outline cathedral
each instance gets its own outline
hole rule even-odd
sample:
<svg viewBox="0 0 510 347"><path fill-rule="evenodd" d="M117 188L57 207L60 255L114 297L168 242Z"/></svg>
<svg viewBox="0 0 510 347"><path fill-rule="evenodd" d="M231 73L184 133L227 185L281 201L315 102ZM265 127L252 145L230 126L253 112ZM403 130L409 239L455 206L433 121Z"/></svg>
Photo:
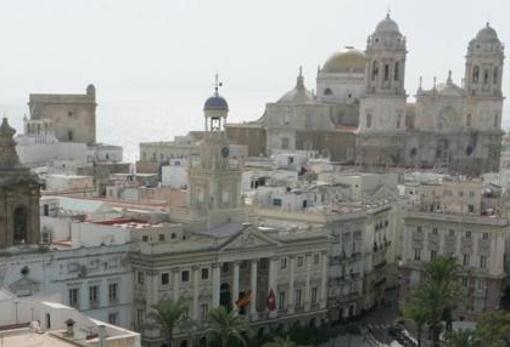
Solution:
<svg viewBox="0 0 510 347"><path fill-rule="evenodd" d="M301 150L314 151L337 162L365 167L389 167L446 169L452 173L471 175L498 171L500 154L502 110L503 106L502 81L504 47L494 29L488 24L469 42L466 57L465 74L460 86L455 83L450 72L444 83L437 83L435 78L433 88L426 90L420 85L415 96L416 102L409 102L405 86L406 58L407 54L406 37L401 33L398 25L388 14L369 37L364 51L349 47L332 55L323 65L318 68L315 94L306 88L301 71L298 76L295 87L275 102L267 103L264 114L257 121L226 125L227 133L234 143L247 145L250 156L270 155L281 150Z"/></svg>

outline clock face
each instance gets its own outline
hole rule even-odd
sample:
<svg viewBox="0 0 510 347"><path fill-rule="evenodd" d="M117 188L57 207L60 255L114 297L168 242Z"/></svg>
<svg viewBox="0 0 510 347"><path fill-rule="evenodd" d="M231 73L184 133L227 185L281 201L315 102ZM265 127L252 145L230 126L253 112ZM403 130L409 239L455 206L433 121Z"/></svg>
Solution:
<svg viewBox="0 0 510 347"><path fill-rule="evenodd" d="M225 158L227 158L229 154L229 148L227 147L223 147L221 151L222 156Z"/></svg>

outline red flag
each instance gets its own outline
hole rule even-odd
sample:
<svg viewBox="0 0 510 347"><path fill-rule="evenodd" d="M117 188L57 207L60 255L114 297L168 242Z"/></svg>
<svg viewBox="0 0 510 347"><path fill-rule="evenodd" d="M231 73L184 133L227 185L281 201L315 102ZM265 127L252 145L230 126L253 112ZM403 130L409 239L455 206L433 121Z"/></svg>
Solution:
<svg viewBox="0 0 510 347"><path fill-rule="evenodd" d="M274 311L276 308L276 302L275 295L272 289L270 289L269 294L266 300L266 305L269 311Z"/></svg>

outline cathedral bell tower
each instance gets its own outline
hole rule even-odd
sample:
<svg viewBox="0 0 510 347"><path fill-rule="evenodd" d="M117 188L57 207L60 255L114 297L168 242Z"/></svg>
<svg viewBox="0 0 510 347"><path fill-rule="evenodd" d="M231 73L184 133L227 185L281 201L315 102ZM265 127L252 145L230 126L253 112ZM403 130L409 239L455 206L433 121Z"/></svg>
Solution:
<svg viewBox="0 0 510 347"><path fill-rule="evenodd" d="M405 127L406 95L404 84L405 79L406 49L406 39L400 32L397 24L388 14L377 26L373 34L368 37L367 46L365 53L367 60L365 71L365 94L360 101L360 111L359 130L363 133L369 133L378 132L382 133L404 131Z"/></svg>
<svg viewBox="0 0 510 347"><path fill-rule="evenodd" d="M205 128L203 140L199 145L199 162L190 161L189 175L188 204L195 214L206 219L206 228L212 228L229 223L244 222L244 208L241 201L241 174L240 165L230 157L229 141L223 128L228 114L228 105L226 100L220 95L218 90L221 84L216 77L214 94L206 100L203 110L204 112Z"/></svg>
<svg viewBox="0 0 510 347"><path fill-rule="evenodd" d="M466 89L471 96L483 96L502 97L502 79L504 55L504 47L499 39L496 31L488 24L477 33L476 37L470 41L466 57L465 82Z"/></svg>
<svg viewBox="0 0 510 347"><path fill-rule="evenodd" d="M15 130L9 126L6 118L4 118L0 126L0 248L4 248L19 245L38 244L40 237L39 204L40 192L37 177L31 173L29 169L22 166L19 162L14 139Z"/></svg>

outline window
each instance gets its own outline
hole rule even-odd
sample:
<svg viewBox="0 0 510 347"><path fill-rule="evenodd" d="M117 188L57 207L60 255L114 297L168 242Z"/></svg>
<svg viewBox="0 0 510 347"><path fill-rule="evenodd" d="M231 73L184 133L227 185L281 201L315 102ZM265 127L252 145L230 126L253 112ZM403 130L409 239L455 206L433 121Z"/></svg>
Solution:
<svg viewBox="0 0 510 347"><path fill-rule="evenodd" d="M165 239L165 235L163 234L159 234L159 241L164 241Z"/></svg>
<svg viewBox="0 0 510 347"><path fill-rule="evenodd" d="M484 84L488 84L489 82L489 71L490 70L486 69L484 71L484 77L483 82Z"/></svg>
<svg viewBox="0 0 510 347"><path fill-rule="evenodd" d="M475 196L475 192L471 191L469 193L469 198L474 198Z"/></svg>
<svg viewBox="0 0 510 347"><path fill-rule="evenodd" d="M434 227L433 229L432 227L432 233L433 235L437 235L438 233L438 228Z"/></svg>
<svg viewBox="0 0 510 347"><path fill-rule="evenodd" d="M399 81L400 69L400 63L398 62L395 63L394 74L394 79L395 81Z"/></svg>
<svg viewBox="0 0 510 347"><path fill-rule="evenodd" d="M451 229L449 231L449 236L451 237L455 237L455 230Z"/></svg>
<svg viewBox="0 0 510 347"><path fill-rule="evenodd" d="M494 125L493 123L494 128L498 128L499 124L499 119L498 114L495 114L494 119Z"/></svg>
<svg viewBox="0 0 510 347"><path fill-rule="evenodd" d="M205 321L207 319L208 311L208 304L206 303L204 303L200 305L200 316L202 321Z"/></svg>
<svg viewBox="0 0 510 347"><path fill-rule="evenodd" d="M471 114L468 114L466 117L466 125L467 127L471 127L472 125L472 118Z"/></svg>
<svg viewBox="0 0 510 347"><path fill-rule="evenodd" d="M478 279L477 282L477 288L480 290L485 290L486 288L486 280L484 279Z"/></svg>
<svg viewBox="0 0 510 347"><path fill-rule="evenodd" d="M143 237L142 235L142 241L144 242L148 242L149 240L149 236L148 235L144 235Z"/></svg>
<svg viewBox="0 0 510 347"><path fill-rule="evenodd" d="M276 206L281 207L282 205L282 199L278 198L274 198L273 201L273 206Z"/></svg>
<svg viewBox="0 0 510 347"><path fill-rule="evenodd" d="M97 305L99 302L99 287L96 285L89 287L89 302L91 306Z"/></svg>
<svg viewBox="0 0 510 347"><path fill-rule="evenodd" d="M313 260L314 265L318 265L320 262L320 256L319 254L315 254Z"/></svg>
<svg viewBox="0 0 510 347"><path fill-rule="evenodd" d="M317 303L318 299L318 289L317 287L313 287L311 291L311 303L313 304Z"/></svg>
<svg viewBox="0 0 510 347"><path fill-rule="evenodd" d="M480 268L485 269L487 268L487 256L482 255L481 257L480 255Z"/></svg>
<svg viewBox="0 0 510 347"><path fill-rule="evenodd" d="M422 226L417 226L417 231L418 233L422 233Z"/></svg>
<svg viewBox="0 0 510 347"><path fill-rule="evenodd" d="M278 301L278 309L280 309L280 310L285 308L285 291L281 291L279 292Z"/></svg>
<svg viewBox="0 0 510 347"><path fill-rule="evenodd" d="M332 90L330 88L326 88L324 91L324 95L332 95Z"/></svg>
<svg viewBox="0 0 510 347"><path fill-rule="evenodd" d="M298 256L297 259L297 265L298 267L302 267L304 263L304 257L302 256Z"/></svg>
<svg viewBox="0 0 510 347"><path fill-rule="evenodd" d="M469 213L473 213L474 211L474 205L472 204L468 204L468 211Z"/></svg>
<svg viewBox="0 0 510 347"><path fill-rule="evenodd" d="M493 84L497 84L498 83L499 75L498 67L496 67L498 66L494 67L493 74Z"/></svg>
<svg viewBox="0 0 510 347"><path fill-rule="evenodd" d="M295 292L295 300L296 306L301 306L302 296L302 290L299 288L297 288Z"/></svg>
<svg viewBox="0 0 510 347"><path fill-rule="evenodd" d="M182 271L181 276L181 280L184 284L184 282L188 282L189 280L189 271L185 270L186 271Z"/></svg>
<svg viewBox="0 0 510 347"><path fill-rule="evenodd" d="M281 145L282 149L289 149L289 139L285 137L281 139Z"/></svg>
<svg viewBox="0 0 510 347"><path fill-rule="evenodd" d="M386 64L384 66L384 81L388 81L389 79L389 66L390 65Z"/></svg>
<svg viewBox="0 0 510 347"><path fill-rule="evenodd" d="M472 77L473 83L478 83L479 79L479 67L475 65L473 69L473 75Z"/></svg>
<svg viewBox="0 0 510 347"><path fill-rule="evenodd" d="M118 300L118 283L110 283L108 287L109 299L110 303L116 303Z"/></svg>
<svg viewBox="0 0 510 347"><path fill-rule="evenodd" d="M463 265L466 266L470 266L470 254L464 254L463 257Z"/></svg>
<svg viewBox="0 0 510 347"><path fill-rule="evenodd" d="M379 69L379 65L377 61L374 61L372 64L372 81L375 81L378 75Z"/></svg>
<svg viewBox="0 0 510 347"><path fill-rule="evenodd" d="M145 282L145 273L142 271L138 271L138 284L144 284Z"/></svg>
<svg viewBox="0 0 510 347"><path fill-rule="evenodd" d="M69 130L68 133L68 141L73 141L74 137L73 131L71 130Z"/></svg>
<svg viewBox="0 0 510 347"><path fill-rule="evenodd" d="M68 111L68 117L72 117L73 113L72 111Z"/></svg>
<svg viewBox="0 0 510 347"><path fill-rule="evenodd" d="M402 116L403 115L399 114L398 115L396 126L397 129L400 129L401 125L401 120Z"/></svg>
<svg viewBox="0 0 510 347"><path fill-rule="evenodd" d="M161 284L164 285L168 285L169 283L169 273L162 273L161 276Z"/></svg>
<svg viewBox="0 0 510 347"><path fill-rule="evenodd" d="M468 278L466 277L462 277L462 285L467 288L469 284Z"/></svg>
<svg viewBox="0 0 510 347"><path fill-rule="evenodd" d="M109 313L108 316L108 323L111 324L116 325L117 323L118 313L116 312L112 313Z"/></svg>
<svg viewBox="0 0 510 347"><path fill-rule="evenodd" d="M482 235L482 239L487 240L489 238L489 234L487 232L483 232Z"/></svg>
<svg viewBox="0 0 510 347"><path fill-rule="evenodd" d="M222 272L224 273L228 273L229 271L229 263L226 263L226 262L222 264Z"/></svg>
<svg viewBox="0 0 510 347"><path fill-rule="evenodd" d="M464 192L463 191L459 191L458 194L459 197L463 197L464 196Z"/></svg>
<svg viewBox="0 0 510 347"><path fill-rule="evenodd" d="M371 128L372 124L372 116L369 112L366 116L366 128Z"/></svg>
<svg viewBox="0 0 510 347"><path fill-rule="evenodd" d="M175 239L176 238L176 234L175 233L171 233L171 239Z"/></svg>
<svg viewBox="0 0 510 347"><path fill-rule="evenodd" d="M47 204L46 203L43 207L44 210L43 213L44 216L49 216L49 205Z"/></svg>
<svg viewBox="0 0 510 347"><path fill-rule="evenodd" d="M209 277L209 269L207 268L202 268L201 271L201 279L203 280L207 280Z"/></svg>
<svg viewBox="0 0 510 347"><path fill-rule="evenodd" d="M280 260L280 268L282 269L286 269L287 267L287 257L282 257Z"/></svg>
<svg viewBox="0 0 510 347"><path fill-rule="evenodd" d="M79 289L77 288L73 288L69 290L69 305L76 308L79 308Z"/></svg>
<svg viewBox="0 0 510 347"><path fill-rule="evenodd" d="M51 327L51 317L49 313L46 313L45 317L46 329L50 329Z"/></svg>
<svg viewBox="0 0 510 347"><path fill-rule="evenodd" d="M437 251L435 250L431 250L430 253L430 260L432 261L436 259L437 257Z"/></svg>
<svg viewBox="0 0 510 347"><path fill-rule="evenodd" d="M419 248L417 248L415 249L414 260L418 261L421 260L421 249Z"/></svg>
<svg viewBox="0 0 510 347"><path fill-rule="evenodd" d="M471 238L471 231L466 231L465 236L466 239L470 240Z"/></svg>

